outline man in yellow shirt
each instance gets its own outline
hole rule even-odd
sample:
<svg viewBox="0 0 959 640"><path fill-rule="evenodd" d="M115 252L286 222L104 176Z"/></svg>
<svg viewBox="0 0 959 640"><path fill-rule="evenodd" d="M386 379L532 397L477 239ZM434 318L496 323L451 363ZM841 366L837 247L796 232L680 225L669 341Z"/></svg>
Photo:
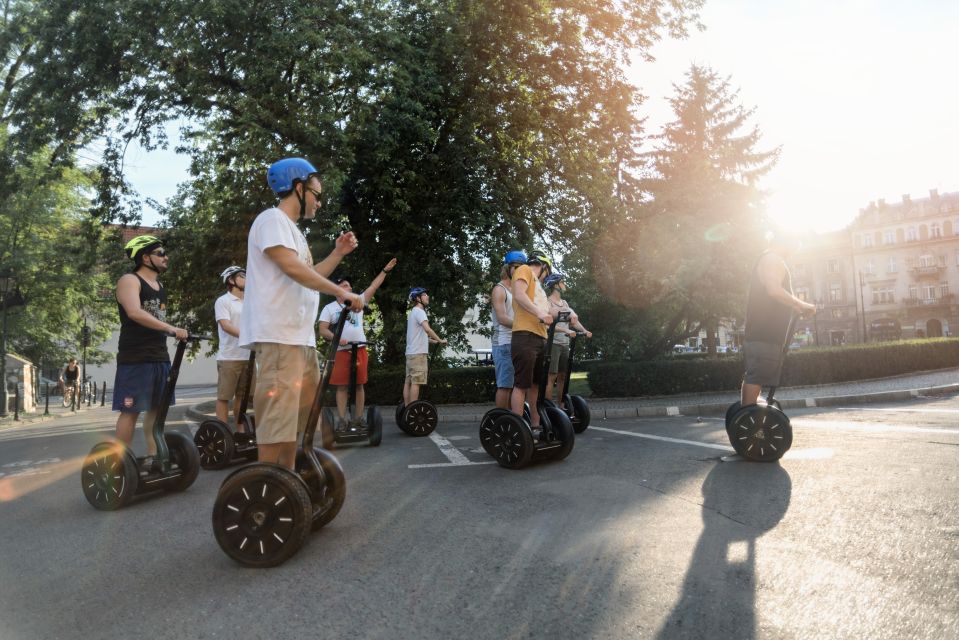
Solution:
<svg viewBox="0 0 959 640"><path fill-rule="evenodd" d="M513 413L523 416L524 401L529 403L531 426L535 429L540 428L540 420L536 406L539 382L543 373L547 327L553 320L546 295L540 280L551 271L552 263L543 251L532 251L526 264L515 269L512 276L513 329L511 343L511 355L514 368L514 385L510 398L510 408Z"/></svg>

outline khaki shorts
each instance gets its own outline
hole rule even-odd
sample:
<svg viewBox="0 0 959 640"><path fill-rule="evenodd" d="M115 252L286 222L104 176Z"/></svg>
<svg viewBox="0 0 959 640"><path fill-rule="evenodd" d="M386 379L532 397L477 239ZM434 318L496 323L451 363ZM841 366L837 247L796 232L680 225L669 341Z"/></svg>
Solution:
<svg viewBox="0 0 959 640"><path fill-rule="evenodd" d="M320 377L320 373L315 348L307 346L297 346L272 343L255 343L257 382L254 395L257 438L258 444L272 444L296 442L299 434L305 430L308 414L315 396Z"/></svg>
<svg viewBox="0 0 959 640"><path fill-rule="evenodd" d="M246 394L245 381L249 360L219 360L217 364L218 377L217 396L217 401L229 402L235 398L240 399ZM255 371L251 385L255 388Z"/></svg>
<svg viewBox="0 0 959 640"><path fill-rule="evenodd" d="M549 374L556 374L567 371L567 366L570 352L570 348L568 344L557 344L553 343L551 350L551 356L549 370Z"/></svg>
<svg viewBox="0 0 959 640"><path fill-rule="evenodd" d="M424 385L428 384L428 359L426 354L406 355L406 361L405 380L410 382L411 384Z"/></svg>

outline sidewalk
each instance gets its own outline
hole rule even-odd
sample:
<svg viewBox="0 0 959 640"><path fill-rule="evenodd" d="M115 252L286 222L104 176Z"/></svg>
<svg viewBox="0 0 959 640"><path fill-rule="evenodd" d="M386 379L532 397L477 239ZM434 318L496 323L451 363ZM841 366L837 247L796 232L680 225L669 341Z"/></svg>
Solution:
<svg viewBox="0 0 959 640"><path fill-rule="evenodd" d="M88 408L85 404L76 411L71 411L69 407L63 408L61 401L61 396L50 396L49 415L44 415L45 409L43 397L35 412L20 412L19 421L14 421L14 413L11 409L6 417L0 417L0 430L16 426L53 420L65 416L75 416L87 411L100 407L100 398ZM108 396L106 406L109 407L111 401Z"/></svg>
<svg viewBox="0 0 959 640"><path fill-rule="evenodd" d="M805 387L787 387L777 390L776 396L784 408L838 406L901 401L916 397L959 393L959 367L893 377ZM630 398L588 398L592 419L665 416L670 415L698 416L705 415L723 415L730 404L739 400L739 391L681 394L669 396ZM479 421L493 403L438 405L439 419L449 421ZM200 421L213 416L214 402L203 402L187 409L187 418ZM382 406L384 416L393 416L395 406Z"/></svg>

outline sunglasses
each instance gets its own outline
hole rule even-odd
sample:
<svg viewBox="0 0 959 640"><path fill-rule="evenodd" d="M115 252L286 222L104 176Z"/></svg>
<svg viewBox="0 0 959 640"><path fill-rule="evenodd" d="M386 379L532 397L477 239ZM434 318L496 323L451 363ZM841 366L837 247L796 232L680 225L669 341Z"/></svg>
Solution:
<svg viewBox="0 0 959 640"><path fill-rule="evenodd" d="M313 194L316 200L320 200L321 196L321 192L309 187L305 187L306 190Z"/></svg>
<svg viewBox="0 0 959 640"><path fill-rule="evenodd" d="M149 255L159 257L165 257L168 255L167 251L163 249L159 249L150 253Z"/></svg>

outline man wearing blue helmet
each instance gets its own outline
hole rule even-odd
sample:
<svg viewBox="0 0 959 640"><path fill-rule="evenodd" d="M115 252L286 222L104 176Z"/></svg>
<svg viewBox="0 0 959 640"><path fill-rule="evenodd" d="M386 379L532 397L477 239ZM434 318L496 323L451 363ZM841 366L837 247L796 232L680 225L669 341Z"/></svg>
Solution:
<svg viewBox="0 0 959 640"><path fill-rule="evenodd" d="M356 248L357 240L352 232L343 233L336 239L334 251L321 262L314 264L306 238L297 225L299 219L313 220L319 207L322 185L312 164L302 158L286 158L271 165L267 175L269 185L279 198L279 204L260 213L249 230L244 311L240 320L240 346L255 350L258 379L254 397L257 426L258 459L262 462L273 462L293 469L298 436L304 429L319 377L314 328L317 315L320 292L335 296L355 311L361 310L364 303L359 295L343 290L327 278L342 259Z"/></svg>
<svg viewBox="0 0 959 640"><path fill-rule="evenodd" d="M513 272L520 266L526 264L527 256L523 251L513 250L505 254L500 274L501 279L493 288L490 295L493 314L492 357L494 363L497 389L495 399L497 408L510 409L510 396L514 381L514 368L512 363L510 346L512 338L513 312L511 287Z"/></svg>
<svg viewBox="0 0 959 640"><path fill-rule="evenodd" d="M439 337L429 325L425 309L429 302L429 296L426 289L422 287L414 287L410 289L409 297L412 307L408 315L407 324L406 368L404 386L404 404L408 405L419 399L419 387L428 383L428 360L429 342L447 344L446 340Z"/></svg>

